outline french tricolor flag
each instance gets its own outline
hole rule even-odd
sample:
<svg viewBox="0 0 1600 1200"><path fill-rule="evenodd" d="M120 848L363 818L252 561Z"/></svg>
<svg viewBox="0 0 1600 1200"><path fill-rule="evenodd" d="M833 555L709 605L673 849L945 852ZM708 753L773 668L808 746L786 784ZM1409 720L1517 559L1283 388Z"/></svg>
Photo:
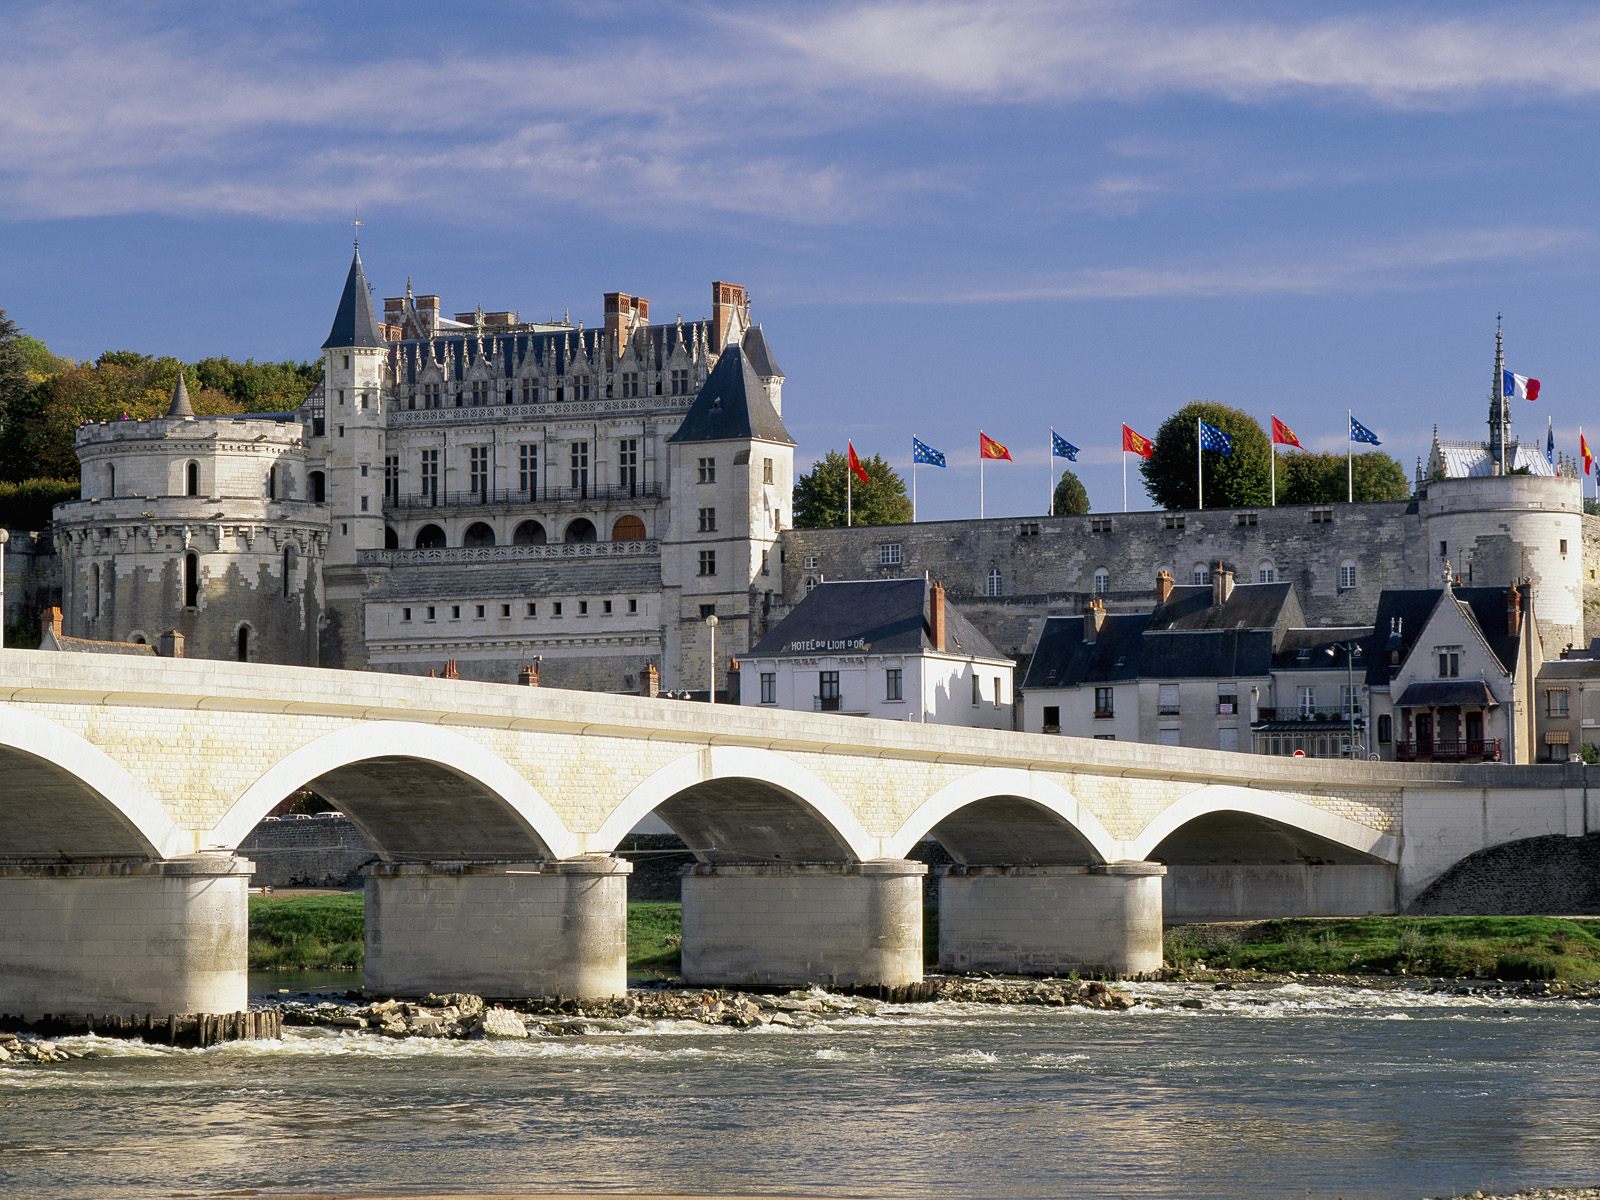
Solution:
<svg viewBox="0 0 1600 1200"><path fill-rule="evenodd" d="M1503 394L1507 397L1521 398L1530 401L1537 400L1540 390L1540 380L1515 374L1507 369L1503 374Z"/></svg>

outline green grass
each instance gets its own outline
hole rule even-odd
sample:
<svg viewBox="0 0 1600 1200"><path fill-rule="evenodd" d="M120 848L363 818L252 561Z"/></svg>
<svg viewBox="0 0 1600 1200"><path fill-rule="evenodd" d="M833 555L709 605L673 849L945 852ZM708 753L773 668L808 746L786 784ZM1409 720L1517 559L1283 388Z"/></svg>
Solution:
<svg viewBox="0 0 1600 1200"><path fill-rule="evenodd" d="M364 954L364 908L362 892L343 892L334 894L254 896L249 897L249 968L256 970L308 970L361 967ZM628 914L629 973L636 976L663 977L676 975L680 970L681 907L678 903L630 903Z"/></svg>
<svg viewBox="0 0 1600 1200"><path fill-rule="evenodd" d="M1600 921L1521 916L1513 917L1371 917L1347 919L1293 919L1169 930L1166 940L1166 960L1177 968L1250 969L1271 973L1300 972L1304 973L1443 976L1514 980L1558 980L1577 983L1600 982Z"/></svg>

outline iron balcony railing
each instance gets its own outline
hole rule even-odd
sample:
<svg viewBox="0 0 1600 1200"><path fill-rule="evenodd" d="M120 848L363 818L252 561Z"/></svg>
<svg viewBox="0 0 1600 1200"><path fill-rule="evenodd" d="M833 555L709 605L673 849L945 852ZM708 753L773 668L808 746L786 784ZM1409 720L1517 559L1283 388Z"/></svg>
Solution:
<svg viewBox="0 0 1600 1200"><path fill-rule="evenodd" d="M1482 739L1396 742L1396 760L1409 762L1462 762L1471 760L1497 762L1501 760L1501 740L1497 739Z"/></svg>
<svg viewBox="0 0 1600 1200"><path fill-rule="evenodd" d="M559 504L564 505L659 500L663 493L659 482L568 488L546 487L535 490L513 489L474 489L387 497L385 507L395 510L506 507Z"/></svg>

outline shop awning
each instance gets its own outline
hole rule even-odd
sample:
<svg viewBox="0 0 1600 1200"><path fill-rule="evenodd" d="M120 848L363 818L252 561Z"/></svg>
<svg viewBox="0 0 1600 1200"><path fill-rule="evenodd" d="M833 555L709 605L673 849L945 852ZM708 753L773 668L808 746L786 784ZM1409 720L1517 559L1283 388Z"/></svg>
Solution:
<svg viewBox="0 0 1600 1200"><path fill-rule="evenodd" d="M1414 683L1407 686L1395 704L1398 708L1497 707L1499 703L1482 680L1445 680Z"/></svg>
<svg viewBox="0 0 1600 1200"><path fill-rule="evenodd" d="M1569 744L1570 738L1570 732L1564 731L1547 731L1544 736L1545 745L1565 745Z"/></svg>

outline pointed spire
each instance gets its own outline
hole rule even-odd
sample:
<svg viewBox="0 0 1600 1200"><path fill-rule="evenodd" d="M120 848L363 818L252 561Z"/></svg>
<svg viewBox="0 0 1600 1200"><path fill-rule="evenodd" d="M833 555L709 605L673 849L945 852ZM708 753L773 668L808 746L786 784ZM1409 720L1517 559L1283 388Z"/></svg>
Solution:
<svg viewBox="0 0 1600 1200"><path fill-rule="evenodd" d="M322 348L379 347L385 345L373 306L370 288L364 274L364 269L357 248L353 258L330 333Z"/></svg>
<svg viewBox="0 0 1600 1200"><path fill-rule="evenodd" d="M1496 345L1489 423L1490 433L1490 455L1496 474L1506 475L1508 469L1507 450L1510 434L1510 414L1505 402L1503 386L1504 380L1503 334L1500 314L1497 312Z"/></svg>
<svg viewBox="0 0 1600 1200"><path fill-rule="evenodd" d="M183 370L180 367L180 372L172 393L171 402L166 416L175 419L192 419L196 416L188 394Z"/></svg>

